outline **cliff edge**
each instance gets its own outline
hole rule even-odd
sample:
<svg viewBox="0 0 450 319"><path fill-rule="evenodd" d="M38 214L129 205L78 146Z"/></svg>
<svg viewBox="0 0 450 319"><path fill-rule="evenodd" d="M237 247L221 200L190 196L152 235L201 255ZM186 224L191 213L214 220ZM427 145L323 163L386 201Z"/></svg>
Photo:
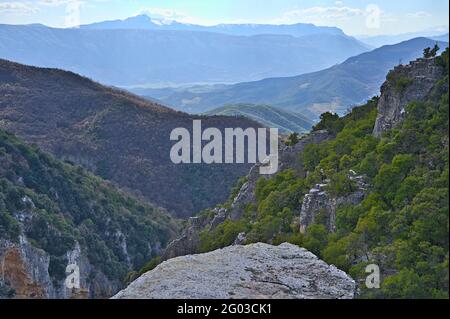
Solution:
<svg viewBox="0 0 450 319"><path fill-rule="evenodd" d="M264 299L270 298L293 299L353 299L355 294L355 281L342 271L318 259L314 254L300 247L286 243L276 246L260 243L243 246L232 246L199 255L189 255L168 260L161 264L153 270L146 273L112 298L119 299L151 299L155 298L172 299Z"/></svg>

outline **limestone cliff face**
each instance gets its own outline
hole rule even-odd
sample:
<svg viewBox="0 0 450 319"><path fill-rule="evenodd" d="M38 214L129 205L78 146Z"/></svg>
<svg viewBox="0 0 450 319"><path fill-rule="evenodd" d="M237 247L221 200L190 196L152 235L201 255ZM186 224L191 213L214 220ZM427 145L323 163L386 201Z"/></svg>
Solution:
<svg viewBox="0 0 450 319"><path fill-rule="evenodd" d="M21 244L17 245L7 241L0 241L0 280L5 291L5 295L0 297L10 297L14 296L18 298L44 298L47 293L46 289L49 285L50 279L48 275L49 257L42 251L37 250L33 251L21 237ZM33 264L29 263L29 260L33 260ZM8 291L5 290L7 286Z"/></svg>
<svg viewBox="0 0 450 319"><path fill-rule="evenodd" d="M429 59L425 59L421 58L414 61L407 65L400 65L391 70L387 77L387 81L381 86L381 95L378 104L378 115L373 133L375 137L381 137L382 133L396 127L403 119L405 115L405 108L407 104L416 101L422 101L426 99L432 90L436 82L443 76L444 70L443 66L438 65L435 58Z"/></svg>
<svg viewBox="0 0 450 319"><path fill-rule="evenodd" d="M71 250L66 253L66 257L67 265L78 265L80 272L80 287L71 289L67 288L65 284L65 278L55 278L50 275L50 255L42 249L37 248L30 244L28 240L25 236L21 235L18 243L13 242L6 240L0 240L0 289L0 298L39 299L70 299L103 298L109 297L121 288L121 283L108 280L106 276L92 266L78 244Z"/></svg>
<svg viewBox="0 0 450 319"><path fill-rule="evenodd" d="M68 265L76 265L79 269L80 287L70 289L65 285L66 275L58 276L52 273L51 257L47 252L33 245L23 232L34 215L31 211L22 211L13 215L20 223L22 232L17 243L6 239L0 239L0 298L5 298L68 299L107 298L122 288L121 282L108 279L102 272L90 264L86 252L80 246L76 241L74 247L66 252L64 258L63 272Z"/></svg>
<svg viewBox="0 0 450 319"><path fill-rule="evenodd" d="M232 246L204 254L183 256L165 261L153 270L148 272L136 280L112 298L119 299L151 299L155 298L170 299L268 299L272 298L285 299L354 299L356 288L355 281L342 271L320 260L313 254L304 249L294 245L285 243L278 246L259 243L245 246Z"/></svg>
<svg viewBox="0 0 450 319"><path fill-rule="evenodd" d="M366 195L368 186L365 182L363 176L359 176L351 171L348 178L354 182L355 188L351 193L344 196L332 196L326 189L328 181L322 184L318 184L305 195L302 205L300 215L300 232L305 233L308 226L314 223L320 222L324 224L329 232L334 232L336 227L335 222L337 209L341 205L357 205L362 202Z"/></svg>

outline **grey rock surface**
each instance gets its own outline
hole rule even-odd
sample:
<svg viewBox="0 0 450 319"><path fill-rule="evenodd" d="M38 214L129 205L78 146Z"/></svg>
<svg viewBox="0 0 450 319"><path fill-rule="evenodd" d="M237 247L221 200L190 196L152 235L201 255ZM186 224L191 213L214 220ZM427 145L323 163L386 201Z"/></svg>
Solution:
<svg viewBox="0 0 450 319"><path fill-rule="evenodd" d="M436 59L425 59L421 58L414 61L407 65L400 65L391 70L387 77L387 81L382 85L380 98L378 102L378 114L373 133L374 137L381 137L382 133L396 127L403 119L406 113L405 107L410 103L416 101L422 101L426 99L432 90L437 80L443 76L444 68L436 63ZM403 81L403 85L399 85L399 81Z"/></svg>
<svg viewBox="0 0 450 319"><path fill-rule="evenodd" d="M356 286L355 281L342 271L318 259L314 254L300 247L286 243L276 246L260 243L243 246L233 246L203 254L178 257L164 262L151 271L147 272L113 297L119 299L198 299L202 298L215 299L236 299L240 298L249 299L349 299L354 298Z"/></svg>

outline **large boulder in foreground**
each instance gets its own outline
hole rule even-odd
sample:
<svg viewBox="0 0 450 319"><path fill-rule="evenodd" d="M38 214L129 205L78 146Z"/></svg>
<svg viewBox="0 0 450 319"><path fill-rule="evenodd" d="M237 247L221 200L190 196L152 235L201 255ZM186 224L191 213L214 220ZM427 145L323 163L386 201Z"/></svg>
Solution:
<svg viewBox="0 0 450 319"><path fill-rule="evenodd" d="M316 298L325 299L350 299L354 297L356 288L355 281L342 271L320 260L313 253L294 245L286 243L276 246L260 243L243 246L233 246L207 253L202 254L179 257L166 261L137 279L126 288L113 297L120 299L140 299L144 298L157 299L199 299L203 298L212 299L264 299L268 298L285 299L311 299Z"/></svg>

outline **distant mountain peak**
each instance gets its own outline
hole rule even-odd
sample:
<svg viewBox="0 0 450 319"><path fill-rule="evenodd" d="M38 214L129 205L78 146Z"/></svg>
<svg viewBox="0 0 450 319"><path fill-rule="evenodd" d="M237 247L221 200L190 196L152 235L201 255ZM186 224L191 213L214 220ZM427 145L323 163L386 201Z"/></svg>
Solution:
<svg viewBox="0 0 450 319"><path fill-rule="evenodd" d="M144 14L141 14L134 16L126 18L127 19L125 19L121 21L133 19L135 20L138 20L151 21L151 19L148 15Z"/></svg>
<svg viewBox="0 0 450 319"><path fill-rule="evenodd" d="M120 21L135 22L143 23L143 24L147 23L150 25L152 24L160 26L166 25L170 25L173 23L177 23L175 20L167 18L159 18L151 17L146 14L140 14L135 16L127 18Z"/></svg>
<svg viewBox="0 0 450 319"><path fill-rule="evenodd" d="M178 21L174 19L163 17L155 17L144 13L121 20L117 20L103 21L80 26L81 28L90 29L137 29L160 30L174 30L197 31L202 31L224 33L231 35L241 35L248 36L260 34L277 34L299 36L318 34L346 35L343 31L337 27L319 26L309 23L283 24L232 23L222 23L210 26L186 23Z"/></svg>

